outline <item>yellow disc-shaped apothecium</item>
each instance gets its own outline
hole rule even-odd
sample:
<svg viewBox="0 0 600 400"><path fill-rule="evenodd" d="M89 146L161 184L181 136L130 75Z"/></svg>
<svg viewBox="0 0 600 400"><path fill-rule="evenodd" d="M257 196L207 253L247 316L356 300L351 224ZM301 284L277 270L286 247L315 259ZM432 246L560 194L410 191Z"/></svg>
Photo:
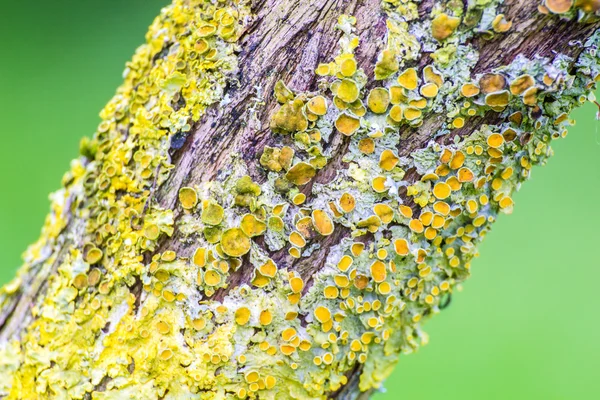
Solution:
<svg viewBox="0 0 600 400"><path fill-rule="evenodd" d="M196 53L201 55L207 52L210 48L210 46L207 41L203 39L200 39L195 42L194 47L194 51L195 49Z"/></svg>
<svg viewBox="0 0 600 400"><path fill-rule="evenodd" d="M375 148L375 144L372 138L364 138L359 141L358 146L359 151L364 154L371 154L374 152Z"/></svg>
<svg viewBox="0 0 600 400"><path fill-rule="evenodd" d="M310 164L303 162L299 162L292 167L285 175L286 179L296 185L303 185L307 183L314 177L316 173L316 169Z"/></svg>
<svg viewBox="0 0 600 400"><path fill-rule="evenodd" d="M95 247L92 247L88 252L85 258L85 261L90 264L95 264L101 260L103 256L103 251Z"/></svg>
<svg viewBox="0 0 600 400"><path fill-rule="evenodd" d="M452 125L453 127L458 129L464 127L465 123L465 122L464 118L460 117L456 117L452 122Z"/></svg>
<svg viewBox="0 0 600 400"><path fill-rule="evenodd" d="M97 268L92 268L88 274L88 283L90 286L94 286L98 284L102 275L102 274L101 270Z"/></svg>
<svg viewBox="0 0 600 400"><path fill-rule="evenodd" d="M252 282L252 285L257 286L255 287L261 288L267 285L271 280L267 277L261 274L259 271L255 270Z"/></svg>
<svg viewBox="0 0 600 400"><path fill-rule="evenodd" d="M479 81L479 86L481 90L484 94L487 94L500 91L504 89L506 85L506 78L500 74L489 73L482 76Z"/></svg>
<svg viewBox="0 0 600 400"><path fill-rule="evenodd" d="M328 322L331 318L331 313L326 307L320 306L315 309L314 314L315 318L321 323L323 323Z"/></svg>
<svg viewBox="0 0 600 400"><path fill-rule="evenodd" d="M439 159L441 163L447 163L452 159L453 153L453 152L448 149L444 149L441 155L440 154L440 159Z"/></svg>
<svg viewBox="0 0 600 400"><path fill-rule="evenodd" d="M461 95L465 97L472 97L477 95L481 92L480 91L479 87L471 83L465 83L467 84L463 84L460 90Z"/></svg>
<svg viewBox="0 0 600 400"><path fill-rule="evenodd" d="M74 279L73 280L73 286L77 289L81 290L88 286L88 276L83 273L79 273L81 274L76 275Z"/></svg>
<svg viewBox="0 0 600 400"><path fill-rule="evenodd" d="M351 212L355 207L356 202L354 196L353 196L349 193L345 192L347 193L343 193L341 197L339 202L342 209L345 213Z"/></svg>
<svg viewBox="0 0 600 400"><path fill-rule="evenodd" d="M385 113L390 103L390 95L388 90L384 88L375 88L371 90L367 99L367 104L369 108L373 113L380 114Z"/></svg>
<svg viewBox="0 0 600 400"><path fill-rule="evenodd" d="M206 249L202 247L200 247L194 252L193 259L192 259L195 265L199 267L204 267L206 264Z"/></svg>
<svg viewBox="0 0 600 400"><path fill-rule="evenodd" d="M252 214L246 214L242 219L240 225L241 229L247 236L252 237L256 236L261 235L265 232L266 228L267 228L266 223L258 219Z"/></svg>
<svg viewBox="0 0 600 400"><path fill-rule="evenodd" d="M473 173L470 169L466 167L463 167L459 169L458 174L458 178L459 182L470 182L474 179L474 175Z"/></svg>
<svg viewBox="0 0 600 400"><path fill-rule="evenodd" d="M330 235L334 230L334 226L333 222L326 212L319 210L314 210L312 213L313 224L315 228L321 235L326 236Z"/></svg>
<svg viewBox="0 0 600 400"><path fill-rule="evenodd" d="M342 79L338 87L337 92L337 96L342 100L347 103L351 103L358 99L359 93L359 89L357 85L353 80L349 79Z"/></svg>
<svg viewBox="0 0 600 400"><path fill-rule="evenodd" d="M323 292L325 298L332 299L337 298L337 297L339 294L339 290L337 287L333 286L326 286Z"/></svg>
<svg viewBox="0 0 600 400"><path fill-rule="evenodd" d="M346 77L350 77L356 72L357 68L357 64L355 59L353 58L350 58L343 60L340 65L340 73Z"/></svg>
<svg viewBox="0 0 600 400"><path fill-rule="evenodd" d="M313 223L311 217L307 216L301 218L296 221L295 226L298 231L305 238L310 238L312 237L314 232L313 229Z"/></svg>
<svg viewBox="0 0 600 400"><path fill-rule="evenodd" d="M179 199L181 204L184 209L191 209L195 207L198 201L197 193L193 188L189 187L184 187L179 190Z"/></svg>
<svg viewBox="0 0 600 400"><path fill-rule="evenodd" d="M421 95L427 98L432 98L436 96L437 96L439 90L437 85L433 83L428 83L420 88L420 91Z"/></svg>
<svg viewBox="0 0 600 400"><path fill-rule="evenodd" d="M349 136L353 134L359 129L360 125L360 120L353 116L345 113L341 113L335 121L335 125L338 131L347 136Z"/></svg>
<svg viewBox="0 0 600 400"><path fill-rule="evenodd" d="M518 77L513 80L510 84L510 90L513 95L520 95L535 84L534 78L530 75L526 74Z"/></svg>
<svg viewBox="0 0 600 400"><path fill-rule="evenodd" d="M436 198L440 199L441 200L445 199L449 196L451 192L451 188L447 183L443 182L439 182L434 186L433 193Z"/></svg>
<svg viewBox="0 0 600 400"><path fill-rule="evenodd" d="M392 208L386 204L378 203L380 204L375 204L373 208L374 213L378 216L383 223L387 224L391 222L393 220L394 216L394 212Z"/></svg>
<svg viewBox="0 0 600 400"><path fill-rule="evenodd" d="M293 245L298 247L301 248L305 246L306 245L306 241L304 237L298 232L296 231L292 231L289 236L289 240Z"/></svg>
<svg viewBox="0 0 600 400"><path fill-rule="evenodd" d="M157 330L159 333L164 335L169 333L170 331L170 326L167 322L163 321L159 321L156 326Z"/></svg>
<svg viewBox="0 0 600 400"><path fill-rule="evenodd" d="M393 151L386 149L381 154L380 158L379 165L383 170L390 171L397 165L400 159L395 155Z"/></svg>
<svg viewBox="0 0 600 400"><path fill-rule="evenodd" d="M295 205L300 205L304 203L306 199L306 195L303 193L297 193L297 194L293 196L292 201Z"/></svg>
<svg viewBox="0 0 600 400"><path fill-rule="evenodd" d="M303 280L299 277L292 277L289 281L289 283L293 293L299 293L303 290L304 284Z"/></svg>
<svg viewBox="0 0 600 400"><path fill-rule="evenodd" d="M206 24L201 26L196 30L196 34L200 37L207 37L211 36L215 33L217 28L213 25L209 24Z"/></svg>
<svg viewBox="0 0 600 400"><path fill-rule="evenodd" d="M314 97L308 101L307 106L308 110L314 114L321 116L325 115L327 111L327 102L325 98L325 97L319 95Z"/></svg>
<svg viewBox="0 0 600 400"><path fill-rule="evenodd" d="M412 121L422 116L422 112L420 109L413 107L408 107L404 112L404 116L408 121Z"/></svg>
<svg viewBox="0 0 600 400"><path fill-rule="evenodd" d="M330 66L327 64L319 64L319 65L316 70L315 73L320 76L325 76L329 75L330 71Z"/></svg>
<svg viewBox="0 0 600 400"><path fill-rule="evenodd" d="M392 86L389 88L391 99L391 103L395 105L402 103L408 102L408 97L406 93L406 90L401 86Z"/></svg>
<svg viewBox="0 0 600 400"><path fill-rule="evenodd" d="M400 205L399 208L399 210L402 215L403 216L407 218L412 218L413 214L413 213L412 209L408 206L404 205Z"/></svg>
<svg viewBox="0 0 600 400"><path fill-rule="evenodd" d="M264 264L260 266L259 270L261 274L267 277L274 277L277 271L277 267L273 260L269 259Z"/></svg>
<svg viewBox="0 0 600 400"><path fill-rule="evenodd" d="M457 151L453 156L451 160L449 165L451 169L458 169L463 166L465 161L466 157L462 151Z"/></svg>
<svg viewBox="0 0 600 400"><path fill-rule="evenodd" d="M439 179L439 177L437 174L433 173L427 173L421 177L421 181L423 182L430 181L435 181Z"/></svg>
<svg viewBox="0 0 600 400"><path fill-rule="evenodd" d="M376 176L372 181L372 189L378 193L381 193L387 190L385 183L386 183L387 178L383 176Z"/></svg>
<svg viewBox="0 0 600 400"><path fill-rule="evenodd" d="M402 238L394 240L394 249L397 254L403 256L405 256L409 254L409 247L408 242L405 238Z"/></svg>
<svg viewBox="0 0 600 400"><path fill-rule="evenodd" d="M405 88L409 90L415 90L418 85L418 78L416 70L413 68L408 68L400 74L397 80L400 85Z"/></svg>
<svg viewBox="0 0 600 400"><path fill-rule="evenodd" d="M512 26L512 21L507 21L504 14L498 14L494 19L492 22L492 27L495 32L499 33L503 33L508 31Z"/></svg>
<svg viewBox="0 0 600 400"><path fill-rule="evenodd" d="M160 230L158 226L154 224L150 224L144 228L144 236L149 239L151 240L155 240L159 237L160 233Z"/></svg>
<svg viewBox="0 0 600 400"><path fill-rule="evenodd" d="M347 271L352 264L353 263L353 259L349 256L348 255L344 255L340 260L338 263L338 268L343 272Z"/></svg>
<svg viewBox="0 0 600 400"><path fill-rule="evenodd" d="M242 256L247 253L250 249L251 245L251 241L249 237L239 228L231 228L224 231L221 238L221 246L225 254L226 254L232 257L238 257Z"/></svg>
<svg viewBox="0 0 600 400"><path fill-rule="evenodd" d="M253 383L258 381L260 376L258 372L254 371L250 371L252 372L247 372L245 375L245 379L247 383Z"/></svg>
<svg viewBox="0 0 600 400"><path fill-rule="evenodd" d="M213 270L209 270L205 273L204 278L204 282L209 286L215 286L220 284L221 282L221 276L217 271Z"/></svg>
<svg viewBox="0 0 600 400"><path fill-rule="evenodd" d="M434 83L438 88L442 86L444 82L443 74L442 76L433 66L429 65L428 65L424 67L423 72L423 77L426 83Z"/></svg>
<svg viewBox="0 0 600 400"><path fill-rule="evenodd" d="M510 95L508 91L504 90L502 91L496 92L486 95L485 100L486 105L493 107L504 107L508 105L510 99Z"/></svg>
<svg viewBox="0 0 600 400"><path fill-rule="evenodd" d="M378 260L374 262L373 263L370 267L371 276L375 282L379 283L385 280L387 275L386 268L385 264L381 261Z"/></svg>
<svg viewBox="0 0 600 400"><path fill-rule="evenodd" d="M553 13L558 14L562 14L568 12L573 5L573 0L545 0L545 6Z"/></svg>
<svg viewBox="0 0 600 400"><path fill-rule="evenodd" d="M224 209L218 204L214 202L207 202L203 208L201 216L202 221L206 224L211 225L217 225L221 223L223 219L224 215Z"/></svg>
<svg viewBox="0 0 600 400"><path fill-rule="evenodd" d="M491 134L487 139L487 142L489 146L493 148L497 148L504 144L504 138L501 134L493 133L495 134Z"/></svg>
<svg viewBox="0 0 600 400"><path fill-rule="evenodd" d="M424 211L420 214L419 219L422 223L425 226L429 226L431 223L433 219L433 213L430 211Z"/></svg>
<svg viewBox="0 0 600 400"><path fill-rule="evenodd" d="M265 326L270 325L270 324L272 321L272 313L268 310L263 310L260 315L259 318L261 325Z"/></svg>
<svg viewBox="0 0 600 400"><path fill-rule="evenodd" d="M371 232L372 233L376 233L379 228L380 227L382 222L380 218L376 215L373 215L369 217L358 222L357 225L358 228L365 228Z"/></svg>
<svg viewBox="0 0 600 400"><path fill-rule="evenodd" d="M251 313L250 315L250 310L246 307L241 307L236 310L235 315L235 320L237 324L242 326L248 323Z"/></svg>

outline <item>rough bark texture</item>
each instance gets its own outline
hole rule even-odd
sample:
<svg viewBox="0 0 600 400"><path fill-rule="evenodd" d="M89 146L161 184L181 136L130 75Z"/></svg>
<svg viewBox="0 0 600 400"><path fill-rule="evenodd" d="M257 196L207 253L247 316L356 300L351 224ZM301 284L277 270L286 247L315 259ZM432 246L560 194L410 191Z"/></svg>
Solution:
<svg viewBox="0 0 600 400"><path fill-rule="evenodd" d="M358 63L372 80L377 56L384 47L386 13L382 12L379 0L306 2L290 1L255 2L252 7L256 15L240 39L242 50L239 55L240 69L236 82L230 90L231 102L224 107L216 105L207 110L207 115L194 127L183 148L173 154L174 172L155 197L163 208L174 209L179 188L213 180L217 177L220 170L229 168L228 153L239 152L248 164L252 178L258 182L265 182L265 174L256 161L265 146L275 141L269 128L269 120L278 104L272 94L276 81L282 80L297 92L311 92L316 90L318 76L312 73L322 60L328 60L335 52L339 34L334 29L338 16L344 14L357 16L356 31L362 43L356 56ZM480 58L472 73L482 73L510 64L518 54L528 58L547 57L562 54L577 59L584 47L579 45L597 29L598 24L586 24L573 29L573 21L549 17L536 11L539 3L528 1L512 1L505 5L506 18L514 23L510 33L490 39L480 38L473 39L473 45L480 53ZM401 128L401 141L398 153L400 157L409 155L416 149L424 148L434 133L441 128L446 119L444 115L430 115L419 128L407 127ZM321 251L317 251L310 258L294 259L282 250L274 256L275 260L299 272L304 279L309 279L319 268L319 261L323 261L330 246L340 241L349 232L342 229L325 239ZM318 172L314 181L325 184L332 180L338 170L347 165L342 160L349 141L339 136L330 145L334 154L328 166ZM469 136L482 123L498 121L498 114L490 110L485 116L453 132L461 136ZM175 235L160 245L162 249L174 248L178 254L190 256L194 249L181 242L179 236ZM241 270L230 277L233 286L250 282L252 270ZM265 102L258 112L250 107L256 94L255 87L261 87ZM420 3L418 7L419 15L424 17L430 14L436 2L432 0ZM425 52L417 64L424 66L432 61ZM300 190L306 194L310 194L312 187L310 183ZM454 135L444 137L451 140Z"/></svg>
<svg viewBox="0 0 600 400"><path fill-rule="evenodd" d="M219 172L230 167L229 153L238 152L248 164L251 177L257 182L265 182L265 173L256 160L266 145L275 142L269 127L269 119L277 105L275 98L270 96L277 81L282 80L297 92L310 92L316 90L317 78L313 72L321 61L334 54L339 37L334 28L340 15L355 15L361 40L368 45L362 47L357 59L372 77L374 61L384 45L382 39L385 35L385 16L379 6L379 0L357 1L331 1L308 3L290 0L257 2L253 6L255 16L240 39L241 50L239 57L240 70L233 85L228 92L232 101L224 106L217 105L207 110L207 114L193 129L193 133L187 137L186 145L174 154L175 171L163 185L156 198L161 207L175 209L179 188L215 180ZM331 144L335 154L330 165L319 173L315 180L325 183L335 174L335 168L340 165L343 151L347 144L340 138ZM181 237L176 234L161 244L161 249L175 248L178 254L190 256L194 250L180 241ZM252 270L242 270L230 276L232 287L244 283L249 283ZM299 272L307 279L316 271L313 261L317 256L301 262L307 266ZM257 87L261 88L265 104L255 111L248 106L253 103ZM294 263L284 250L273 257L277 264L283 262L290 266ZM308 193L312 187L309 183L301 191ZM333 243L340 240L337 234L329 239Z"/></svg>
<svg viewBox="0 0 600 400"><path fill-rule="evenodd" d="M511 194L527 176L532 164L543 163L551 153L548 142L560 135L569 110L584 101L600 73L596 56L598 25L584 0L561 14L539 12L537 3L528 0L486 1L274 0L228 1L221 7L199 1L177 0L153 23L147 41L128 66L124 85L102 114L103 121L95 138L82 144L82 156L64 180L65 189L57 194L40 242L30 248L18 277L0 292L0 395L12 398L215 398L252 396L262 398L365 398L383 384L400 352L410 353L427 338L418 325L421 319L441 310L454 285L467 278L474 248L498 213L512 210ZM401 122L384 117L395 107L387 103L383 114L375 111L366 94L376 87L397 87L402 72L411 67L419 72L434 65L435 96L404 85L401 107L406 116ZM293 147L296 156L278 170L258 161L267 148ZM268 229L255 236L236 228L244 216L269 221ZM336 79L347 81L362 93L364 111L353 101L344 102ZM295 114L277 117L299 101L301 122L314 117L305 128L286 129ZM296 183L288 171L303 162L315 166L307 182ZM360 121L357 129L342 135L335 127L343 111ZM383 65L385 50L399 63L385 76L376 76L375 69ZM324 115L310 113L307 103L320 96L328 97ZM343 192L354 194L356 208L342 213L338 201ZM306 243L307 252L287 238L296 225ZM489 91L481 75L492 74L505 83ZM307 146L303 134L319 129L324 135ZM281 215L285 246L270 222ZM314 71L335 59L338 70L318 75ZM356 60L358 71L340 72L343 60ZM431 37L436 22L449 31L444 38ZM471 82L481 94L461 96L461 89ZM224 209L224 217L208 216L211 203ZM274 276L262 276L267 260L276 266ZM311 226L303 233L296 223L309 216ZM225 232L240 231L235 243L226 242ZM307 197L301 208L291 200L300 192ZM377 190L374 178L386 177L384 190ZM342 269L343 256L353 260L352 270ZM362 149L371 138L377 140L373 152ZM443 221L434 229L430 227L433 213ZM366 244L363 256L351 242ZM453 26L443 18L456 18L462 25ZM433 82L423 77L420 90ZM392 153L391 169L383 160ZM408 120L409 109L420 116ZM275 211L282 201L288 209Z"/></svg>

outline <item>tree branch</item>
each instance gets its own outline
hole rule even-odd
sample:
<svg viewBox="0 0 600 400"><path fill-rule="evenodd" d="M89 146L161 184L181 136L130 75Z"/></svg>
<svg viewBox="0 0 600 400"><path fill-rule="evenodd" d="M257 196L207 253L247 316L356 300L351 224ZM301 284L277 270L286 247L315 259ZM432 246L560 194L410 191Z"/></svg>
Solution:
<svg viewBox="0 0 600 400"><path fill-rule="evenodd" d="M102 121L93 139L82 141L81 156L64 179L64 188L56 194L39 242L30 247L16 279L0 291L0 395L12 398L267 398L366 398L381 386L402 353L410 353L427 339L419 323L442 309L455 285L466 279L477 247L499 214L513 211L512 196L534 165L544 163L551 154L550 141L561 136L570 111L585 101L599 77L597 2L584 0L560 10L562 2L547 0L541 5L525 0L458 1L326 0L315 2L288 0L220 1L176 0L156 18L125 72L125 82L102 112Z"/></svg>

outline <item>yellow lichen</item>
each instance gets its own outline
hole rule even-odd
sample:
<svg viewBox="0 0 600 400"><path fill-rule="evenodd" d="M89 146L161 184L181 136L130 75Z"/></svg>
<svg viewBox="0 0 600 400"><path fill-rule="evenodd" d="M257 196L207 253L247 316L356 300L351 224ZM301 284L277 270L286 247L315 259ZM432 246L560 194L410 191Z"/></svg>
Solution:
<svg viewBox="0 0 600 400"><path fill-rule="evenodd" d="M316 173L316 169L310 164L303 162L299 162L291 167L285 176L287 180L294 184L299 186L303 185L307 183L314 177Z"/></svg>
<svg viewBox="0 0 600 400"><path fill-rule="evenodd" d="M441 41L447 38L457 29L461 22L460 18L449 16L445 13L441 13L435 17L432 21L432 35L436 40Z"/></svg>
<svg viewBox="0 0 600 400"><path fill-rule="evenodd" d="M413 68L408 68L399 75L398 79L398 83L404 88L408 90L415 90L418 85L418 78L416 70Z"/></svg>
<svg viewBox="0 0 600 400"><path fill-rule="evenodd" d="M579 8L583 11L587 13L592 13L596 12L600 10L600 0L576 0L575 2L575 6Z"/></svg>
<svg viewBox="0 0 600 400"><path fill-rule="evenodd" d="M265 222L258 219L252 214L247 214L241 219L240 227L244 233L249 237L259 236L263 234L267 228L267 226Z"/></svg>
<svg viewBox="0 0 600 400"><path fill-rule="evenodd" d="M371 111L377 114L382 114L386 112L388 107L390 103L390 96L388 90L384 88L375 88L370 91L367 101L368 106Z"/></svg>
<svg viewBox="0 0 600 400"><path fill-rule="evenodd" d="M509 92L505 90L497 92L488 94L485 98L485 102L487 106L494 107L503 107L507 106L510 98Z"/></svg>
<svg viewBox="0 0 600 400"><path fill-rule="evenodd" d="M377 63L376 63L374 72L375 74L375 79L379 80L386 79L394 73L399 70L399 64L395 53L389 49L385 49L381 54Z"/></svg>
<svg viewBox="0 0 600 400"><path fill-rule="evenodd" d="M502 74L489 73L482 76L479 81L479 87L482 93L487 94L500 91L504 89L506 85L506 79Z"/></svg>
<svg viewBox="0 0 600 400"><path fill-rule="evenodd" d="M329 216L324 211L320 210L314 210L312 213L312 221L315 228L322 236L327 236L333 233L334 227L333 222Z"/></svg>
<svg viewBox="0 0 600 400"><path fill-rule="evenodd" d="M360 370L359 390L379 388L401 352L411 352L427 340L418 324L441 308L442 301L468 274L477 246L499 213L512 212L514 190L550 152L549 139L559 136L572 105L583 100L600 73L587 48L584 63L569 63L519 59L492 72L476 75L461 53L477 28L505 32L511 25L491 7L478 27L471 12L448 6L455 18L434 7L433 38L449 43L436 43L411 19L418 17L416 5L404 2L383 6L389 20L374 74L381 84L366 94L373 84L353 55L359 43L353 16L340 16L336 27L341 31L340 48L332 60L318 60L316 91L299 94L278 80L272 94L279 104L271 117L271 131L290 135L270 138L260 156L261 171L246 155L224 154L214 179L192 173L179 193L181 208L161 209L158 204L173 202L168 195L155 202L153 190L170 179L170 152L202 136L191 132L209 105L228 106L227 81L237 84L237 36L251 19L245 3L175 0L151 26L147 43L127 66L125 84L105 109L96 136L80 145L85 162L75 161L64 190L57 195L41 241L27 252L28 269L37 262L47 271L57 269L38 302L31 307L32 322L12 344L0 349L0 359L12 369L0 369L0 394L13 398L44 398L58 394L76 398L185 397L200 394L209 398L229 395L244 398L322 398L348 384L349 373ZM491 112L496 112L490 123L448 134L449 128L461 129L469 118ZM421 33L435 63L423 67L421 83L414 66L422 59ZM413 129L435 116L443 127L433 133ZM257 86L253 113L269 102ZM19 278L1 290L8 296L19 292ZM250 133L267 114L243 123ZM582 10L595 6L588 0L575 3ZM50 364L40 350L51 351L55 360ZM107 382L104 392L93 391L100 382ZM319 169L324 175L307 186ZM464 30L454 35L464 16ZM400 65L409 68L397 76Z"/></svg>
<svg viewBox="0 0 600 400"><path fill-rule="evenodd" d="M315 96L307 103L307 107L309 111L316 115L321 116L325 115L327 111L327 103L326 99L322 96Z"/></svg>
<svg viewBox="0 0 600 400"><path fill-rule="evenodd" d="M390 171L398 164L399 160L399 159L391 150L387 149L381 153L379 164L379 165L382 169L386 171Z"/></svg>
<svg viewBox="0 0 600 400"><path fill-rule="evenodd" d="M191 209L195 207L198 201L197 192L192 188L188 187L184 187L179 190L179 199L183 208L186 209Z"/></svg>
<svg viewBox="0 0 600 400"><path fill-rule="evenodd" d="M251 245L251 241L249 237L244 233L242 229L238 228L231 228L224 231L221 237L221 245L225 254L226 254L232 257L239 257L247 253L250 249Z"/></svg>
<svg viewBox="0 0 600 400"><path fill-rule="evenodd" d="M218 225L222 222L224 215L224 209L220 205L216 203L211 201L207 201L204 205L202 211L201 218L203 222L209 225Z"/></svg>
<svg viewBox="0 0 600 400"><path fill-rule="evenodd" d="M544 4L548 9L550 11L553 13L557 14L561 14L565 13L569 11L573 5L573 0L545 0Z"/></svg>
<svg viewBox="0 0 600 400"><path fill-rule="evenodd" d="M308 127L308 121L304 111L304 102L298 98L282 105L272 117L270 125L273 130L280 133L291 133L305 131Z"/></svg>
<svg viewBox="0 0 600 400"><path fill-rule="evenodd" d="M492 22L492 26L494 31L498 33L503 33L509 31L512 26L512 22L505 19L505 15L504 14L500 14L496 16Z"/></svg>
<svg viewBox="0 0 600 400"><path fill-rule="evenodd" d="M335 122L335 126L343 135L349 136L355 133L359 129L360 125L360 120L352 115L345 113L341 113L338 117Z"/></svg>
<svg viewBox="0 0 600 400"><path fill-rule="evenodd" d="M357 100L359 95L359 89L355 81L348 79L342 79L337 89L336 96L346 103L351 103Z"/></svg>

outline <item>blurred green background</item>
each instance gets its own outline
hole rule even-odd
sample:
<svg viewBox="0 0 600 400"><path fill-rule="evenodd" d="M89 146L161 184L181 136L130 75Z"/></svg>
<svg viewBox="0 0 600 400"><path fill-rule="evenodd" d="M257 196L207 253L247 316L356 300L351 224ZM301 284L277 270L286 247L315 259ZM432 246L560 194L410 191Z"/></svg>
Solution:
<svg viewBox="0 0 600 400"><path fill-rule="evenodd" d="M600 390L600 318L600 296L597 289L600 284L600 214L598 210L600 186L600 122L595 122L595 108L589 104L573 114L579 123L570 129L567 139L555 142L556 155L547 167L534 169L533 178L517 196L514 215L501 217L481 248L481 257L472 263L473 276L453 298L451 306L425 325L432 341L415 355L404 356L387 385L387 392L376 397L380 400L403 398L432 399L593 399ZM9 281L20 262L20 253L36 239L48 209L47 195L59 187L61 177L77 153L79 138L93 134L99 120L97 114L112 95L120 82L125 63L143 40L146 28L167 0L39 1L3 1L0 22L2 49L0 56L0 250L0 284Z"/></svg>

